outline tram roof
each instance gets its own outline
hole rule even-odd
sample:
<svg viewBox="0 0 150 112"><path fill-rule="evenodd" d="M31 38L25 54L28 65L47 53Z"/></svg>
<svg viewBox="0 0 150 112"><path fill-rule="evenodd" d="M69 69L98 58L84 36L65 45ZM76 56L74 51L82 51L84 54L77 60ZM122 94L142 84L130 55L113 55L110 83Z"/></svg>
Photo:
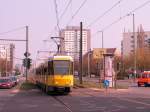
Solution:
<svg viewBox="0 0 150 112"><path fill-rule="evenodd" d="M54 57L49 57L49 60L68 60L73 61L73 58L70 56L52 56Z"/></svg>

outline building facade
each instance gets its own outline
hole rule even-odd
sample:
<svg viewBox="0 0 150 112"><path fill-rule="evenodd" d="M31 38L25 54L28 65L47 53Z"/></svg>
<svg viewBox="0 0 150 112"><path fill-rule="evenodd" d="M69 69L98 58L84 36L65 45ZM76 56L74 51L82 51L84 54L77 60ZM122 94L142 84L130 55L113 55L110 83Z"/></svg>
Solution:
<svg viewBox="0 0 150 112"><path fill-rule="evenodd" d="M103 77L104 71L103 72L104 64L104 54L111 54L116 56L117 51L116 48L93 48L93 50L89 52L88 52L84 55L83 62L84 67L83 71L87 73L85 73L86 75L90 68L90 74L96 74L94 75Z"/></svg>
<svg viewBox="0 0 150 112"><path fill-rule="evenodd" d="M124 57L129 56L132 52L133 54L136 46L136 50L139 49L146 49L150 51L150 31L144 31L141 25L137 32L135 32L135 38L134 40L133 32L124 32L123 35L123 39L121 43L121 48L122 56Z"/></svg>
<svg viewBox="0 0 150 112"><path fill-rule="evenodd" d="M70 26L66 27L67 28L61 30L60 33L60 37L63 37L64 39L61 44L62 48L61 46L61 50L67 52L67 54L71 56L75 59L79 59L79 54L80 46L79 41L80 43L80 27L74 26ZM83 37L82 42L83 55L91 49L91 34L89 29L83 29L82 36Z"/></svg>
<svg viewBox="0 0 150 112"><path fill-rule="evenodd" d="M0 44L0 59L1 63L4 63L3 66L0 67L0 74L3 72L8 72L12 71L13 67L14 58L13 60L14 54L14 48L15 48L14 44Z"/></svg>

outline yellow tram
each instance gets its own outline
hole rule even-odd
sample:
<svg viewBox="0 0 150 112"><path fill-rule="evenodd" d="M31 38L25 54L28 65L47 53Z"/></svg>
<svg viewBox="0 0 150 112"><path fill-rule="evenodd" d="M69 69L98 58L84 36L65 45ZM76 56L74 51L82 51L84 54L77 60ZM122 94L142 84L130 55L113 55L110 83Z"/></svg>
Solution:
<svg viewBox="0 0 150 112"><path fill-rule="evenodd" d="M74 69L73 58L70 56L54 56L50 58L46 62L42 64L37 68L36 69L35 81L37 85L41 87L41 88L47 92L59 90L59 89L64 90L64 92L70 93L70 89L73 85L73 81L74 79L73 75Z"/></svg>

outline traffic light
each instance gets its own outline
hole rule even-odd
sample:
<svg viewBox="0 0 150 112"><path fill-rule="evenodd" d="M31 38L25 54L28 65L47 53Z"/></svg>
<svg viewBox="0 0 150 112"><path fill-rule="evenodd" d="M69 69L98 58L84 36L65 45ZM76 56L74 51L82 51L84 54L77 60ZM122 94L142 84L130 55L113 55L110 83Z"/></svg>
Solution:
<svg viewBox="0 0 150 112"><path fill-rule="evenodd" d="M27 68L30 69L31 65L31 59L29 58L27 58Z"/></svg>
<svg viewBox="0 0 150 112"><path fill-rule="evenodd" d="M26 59L27 58L23 59L23 65L25 68L27 64L26 63Z"/></svg>
<svg viewBox="0 0 150 112"><path fill-rule="evenodd" d="M33 61L29 58L25 58L24 60L23 58L23 66L28 68L29 70L31 66L31 61Z"/></svg>

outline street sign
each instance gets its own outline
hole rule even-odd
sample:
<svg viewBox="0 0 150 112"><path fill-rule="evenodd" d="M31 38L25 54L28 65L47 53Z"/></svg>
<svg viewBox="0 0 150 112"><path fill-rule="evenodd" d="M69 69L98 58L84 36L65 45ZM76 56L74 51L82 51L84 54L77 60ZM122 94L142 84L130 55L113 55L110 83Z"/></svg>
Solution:
<svg viewBox="0 0 150 112"><path fill-rule="evenodd" d="M27 57L31 55L29 52L25 52L24 55L25 56Z"/></svg>
<svg viewBox="0 0 150 112"><path fill-rule="evenodd" d="M109 80L104 80L104 85L107 89L109 86L109 82L110 84Z"/></svg>

